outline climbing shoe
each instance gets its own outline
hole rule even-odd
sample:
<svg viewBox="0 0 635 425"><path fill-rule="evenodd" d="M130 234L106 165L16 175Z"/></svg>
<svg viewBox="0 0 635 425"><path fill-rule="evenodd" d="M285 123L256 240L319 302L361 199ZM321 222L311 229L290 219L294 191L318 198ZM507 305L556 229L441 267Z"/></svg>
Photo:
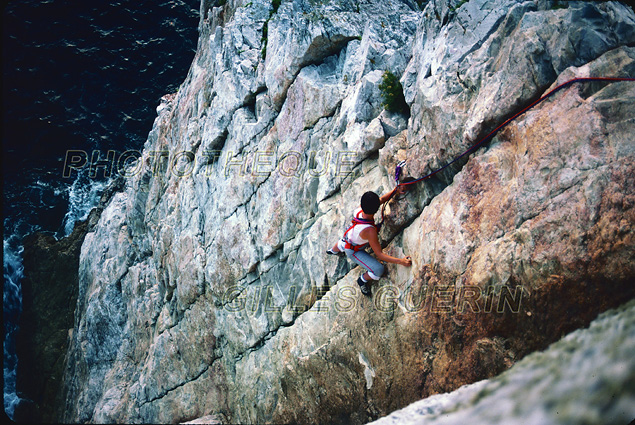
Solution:
<svg viewBox="0 0 635 425"><path fill-rule="evenodd" d="M363 294L368 296L371 295L370 286L369 288L368 283L363 280L361 275L360 275L357 281L357 282L360 287L361 291Z"/></svg>

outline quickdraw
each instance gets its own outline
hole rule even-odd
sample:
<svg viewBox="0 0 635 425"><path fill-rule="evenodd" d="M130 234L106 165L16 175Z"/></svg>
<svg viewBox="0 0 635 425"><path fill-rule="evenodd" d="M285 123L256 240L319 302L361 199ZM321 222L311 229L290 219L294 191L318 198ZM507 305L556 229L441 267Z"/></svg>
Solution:
<svg viewBox="0 0 635 425"><path fill-rule="evenodd" d="M401 173L402 169L405 165L406 164L406 160L403 160L397 164L395 172L395 181L398 186L399 184L399 180Z"/></svg>

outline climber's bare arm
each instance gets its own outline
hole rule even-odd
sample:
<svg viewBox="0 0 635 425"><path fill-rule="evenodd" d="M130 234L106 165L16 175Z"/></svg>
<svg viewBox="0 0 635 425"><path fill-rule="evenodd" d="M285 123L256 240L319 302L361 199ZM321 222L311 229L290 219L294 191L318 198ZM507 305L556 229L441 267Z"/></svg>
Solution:
<svg viewBox="0 0 635 425"><path fill-rule="evenodd" d="M392 190L389 192L388 192L380 197L380 204L382 204L386 202L391 199L391 197L395 194L399 187L399 185Z"/></svg>
<svg viewBox="0 0 635 425"><path fill-rule="evenodd" d="M383 253L381 246L378 240L378 237L376 229L371 227L365 229L360 232L360 236L365 239L369 241L369 244L376 256L378 260L397 264L409 267L412 263L410 257L398 258Z"/></svg>

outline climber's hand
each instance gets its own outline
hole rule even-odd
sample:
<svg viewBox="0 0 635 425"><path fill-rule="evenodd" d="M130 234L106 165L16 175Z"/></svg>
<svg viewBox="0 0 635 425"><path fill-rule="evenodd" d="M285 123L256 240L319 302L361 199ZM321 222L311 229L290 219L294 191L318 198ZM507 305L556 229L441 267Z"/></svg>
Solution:
<svg viewBox="0 0 635 425"><path fill-rule="evenodd" d="M403 266L410 267L412 264L412 260L410 256L407 256L403 258L401 263Z"/></svg>

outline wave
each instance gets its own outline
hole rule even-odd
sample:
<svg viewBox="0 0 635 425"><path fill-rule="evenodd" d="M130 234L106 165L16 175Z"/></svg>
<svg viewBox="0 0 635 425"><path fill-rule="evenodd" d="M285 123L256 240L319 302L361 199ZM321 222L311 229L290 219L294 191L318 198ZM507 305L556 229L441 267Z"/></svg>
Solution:
<svg viewBox="0 0 635 425"><path fill-rule="evenodd" d="M4 409L11 419L20 400L16 390L17 357L15 346L22 303L21 282L24 276L23 257L24 248L22 241L26 235L43 230L40 225L31 224L23 218L13 221L9 218L5 218L4 226L3 255L3 273L4 277L3 300L3 314L5 337L3 342L4 358L3 374L4 378ZM90 213L98 204L102 193L110 181L89 179L86 172L80 172L71 185L62 186L39 179L22 191L23 199L32 201L29 206L25 205L21 208L54 208L51 197L55 198L57 204L67 202L67 211L64 216L62 226L52 235L58 240L71 234L76 223L87 219Z"/></svg>
<svg viewBox="0 0 635 425"><path fill-rule="evenodd" d="M22 254L23 246L18 242L22 239L16 235L12 235L3 240L3 273L4 277L3 300L3 316L5 336L3 341L4 359L3 375L4 379L4 408L8 416L12 418L19 399L16 393L16 381L17 359L15 347L17 326L22 304L22 296L20 282L23 276Z"/></svg>
<svg viewBox="0 0 635 425"><path fill-rule="evenodd" d="M15 335L21 308L20 282L24 272L22 262L24 235L45 230L58 239L70 234L78 221L86 219L108 183L106 179L90 179L80 172L73 181L61 178L61 159L67 149L83 149L122 150L142 146L154 120L156 103L161 95L177 89L194 56L200 0L120 1L99 3L79 2L71 13L66 2L25 0L8 4L4 11L3 28L5 35L4 51L3 98L7 107L2 115L5 130L2 168L4 187L3 214L4 238L3 267L4 278L3 309L5 331L4 346L4 389L5 411L11 418L19 401L15 388L16 374Z"/></svg>
<svg viewBox="0 0 635 425"><path fill-rule="evenodd" d="M105 180L101 181L88 179L85 172L80 172L73 184L67 188L68 210L64 217L60 236L64 237L71 234L75 224L79 221L86 220L92 209L96 207L103 191L108 185L111 180Z"/></svg>

